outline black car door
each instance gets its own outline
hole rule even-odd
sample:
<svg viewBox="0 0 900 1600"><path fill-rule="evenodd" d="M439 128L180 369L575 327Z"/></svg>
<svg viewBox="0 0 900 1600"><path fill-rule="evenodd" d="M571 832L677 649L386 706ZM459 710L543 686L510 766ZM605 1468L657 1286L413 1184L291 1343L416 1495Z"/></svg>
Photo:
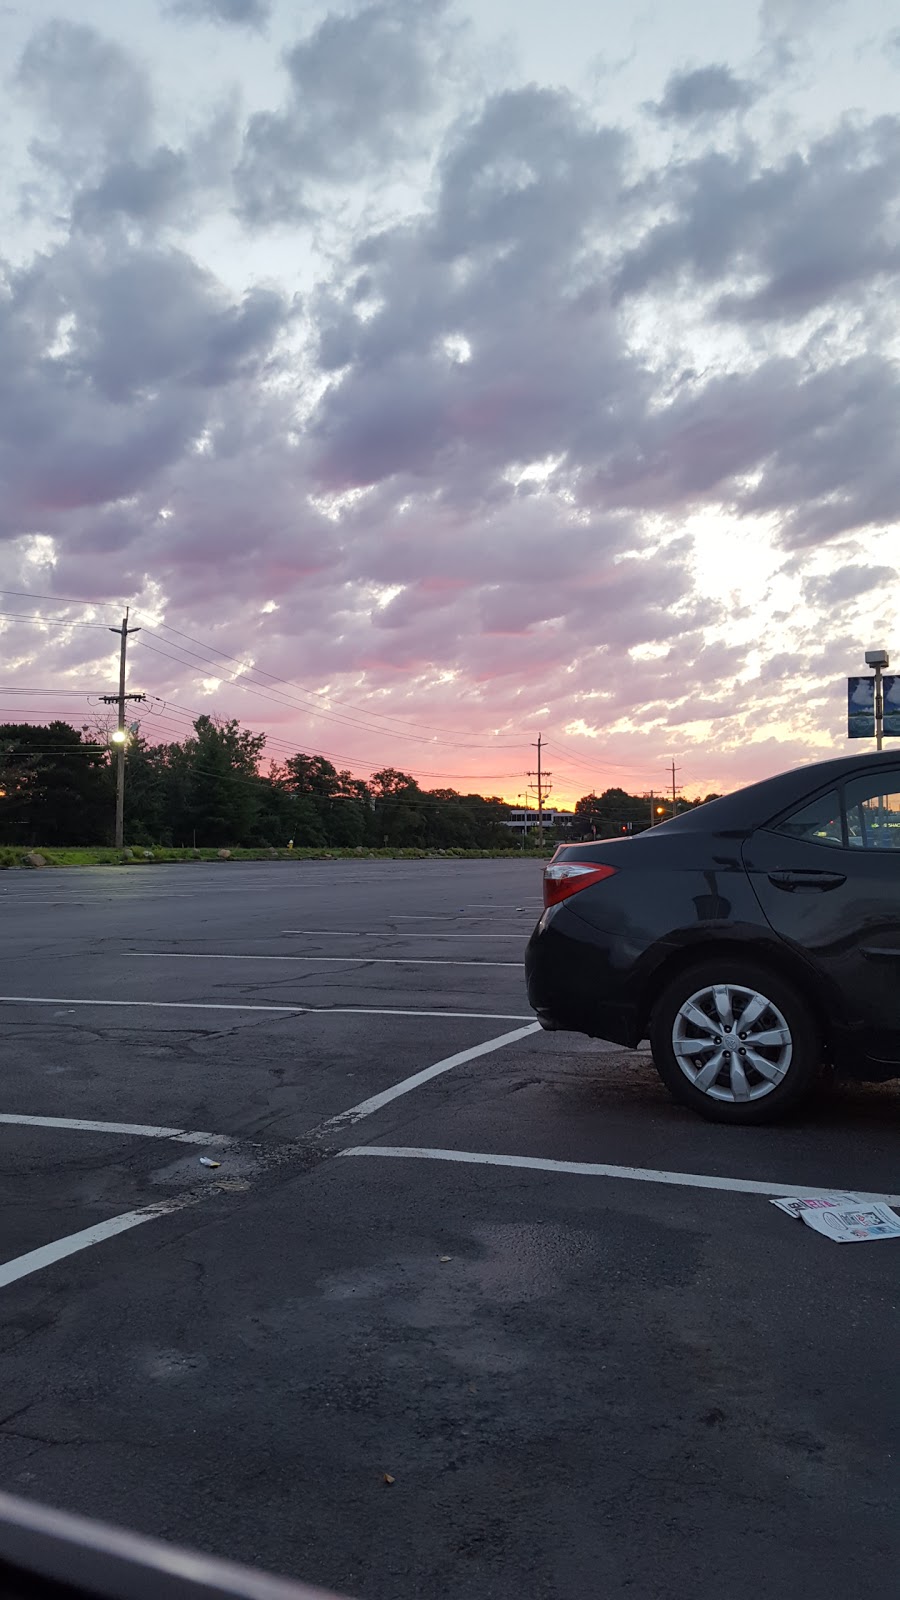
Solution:
<svg viewBox="0 0 900 1600"><path fill-rule="evenodd" d="M744 863L764 913L775 932L795 946L818 970L830 1007L843 1022L850 1054L844 1065L864 1073L867 1065L900 1064L900 766L889 769L880 767L816 797L789 816L752 834L744 844Z"/></svg>

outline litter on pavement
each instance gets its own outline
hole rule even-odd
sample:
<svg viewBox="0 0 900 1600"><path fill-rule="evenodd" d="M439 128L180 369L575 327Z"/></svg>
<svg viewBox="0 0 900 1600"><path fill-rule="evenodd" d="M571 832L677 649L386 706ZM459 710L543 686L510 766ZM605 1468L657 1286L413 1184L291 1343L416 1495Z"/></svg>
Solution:
<svg viewBox="0 0 900 1600"><path fill-rule="evenodd" d="M816 1231L838 1242L853 1242L889 1238L900 1238L900 1218L886 1203L861 1201L857 1196L846 1194L834 1194L795 1198L776 1198L771 1202L791 1216L798 1217Z"/></svg>
<svg viewBox="0 0 900 1600"><path fill-rule="evenodd" d="M859 1204L859 1197L853 1193L840 1192L831 1194L813 1195L795 1198L786 1197L772 1199L771 1203L794 1218L799 1217L805 1210L832 1209L847 1205Z"/></svg>
<svg viewBox="0 0 900 1600"><path fill-rule="evenodd" d="M839 1242L853 1242L889 1238L900 1238L900 1219L887 1204L875 1202L844 1209L826 1209L818 1211L808 1211L802 1214L802 1220L817 1231Z"/></svg>

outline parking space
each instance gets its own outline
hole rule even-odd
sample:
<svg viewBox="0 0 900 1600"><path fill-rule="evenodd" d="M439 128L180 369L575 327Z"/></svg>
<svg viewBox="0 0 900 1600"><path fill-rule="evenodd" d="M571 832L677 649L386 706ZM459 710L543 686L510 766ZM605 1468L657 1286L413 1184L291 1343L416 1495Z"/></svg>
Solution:
<svg viewBox="0 0 900 1600"><path fill-rule="evenodd" d="M520 959L539 904L539 868L531 863L450 861L163 865L0 878L0 1115L0 1139L4 1261L21 1264L0 1288L0 1341L5 1367L0 1480L8 1489L365 1597L678 1594L889 1593L897 1563L896 1248L840 1251L767 1203L795 1186L897 1193L898 1085L832 1090L799 1124L733 1131L702 1123L671 1103L646 1056L535 1029L525 999Z"/></svg>

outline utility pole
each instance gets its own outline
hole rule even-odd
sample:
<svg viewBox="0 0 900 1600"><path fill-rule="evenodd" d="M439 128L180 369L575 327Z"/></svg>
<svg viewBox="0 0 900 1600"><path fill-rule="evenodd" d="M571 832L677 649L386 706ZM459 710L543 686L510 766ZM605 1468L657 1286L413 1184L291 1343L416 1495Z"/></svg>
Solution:
<svg viewBox="0 0 900 1600"><path fill-rule="evenodd" d="M542 770L542 748L543 744L542 735L539 734L536 745L531 746L537 750L537 771L529 771L526 776L536 779L536 783L528 788L536 788L539 820L539 845L543 847L543 816L544 800L551 792L550 785L544 781L553 775Z"/></svg>
<svg viewBox="0 0 900 1600"><path fill-rule="evenodd" d="M649 800L649 824L651 828L655 825L655 819L654 804L655 796L654 791L650 791Z"/></svg>
<svg viewBox="0 0 900 1600"><path fill-rule="evenodd" d="M671 779L672 785L671 789L672 795L672 816L676 816L677 806L676 772L677 770L674 759L671 764Z"/></svg>
<svg viewBox="0 0 900 1600"><path fill-rule="evenodd" d="M124 846L124 807L126 730L125 721L125 706L127 701L145 701L145 694L125 694L127 638L131 634L141 630L137 627L128 627L129 608L127 607L121 628L109 628L113 632L121 637L118 694L100 696L102 703L118 705L117 731L112 737L117 749L116 817L115 826L115 847L121 850Z"/></svg>

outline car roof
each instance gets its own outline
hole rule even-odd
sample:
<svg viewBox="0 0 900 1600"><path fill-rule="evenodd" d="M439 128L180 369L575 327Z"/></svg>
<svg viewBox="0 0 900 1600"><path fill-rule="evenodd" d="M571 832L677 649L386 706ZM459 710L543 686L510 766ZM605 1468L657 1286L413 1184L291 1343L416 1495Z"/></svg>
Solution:
<svg viewBox="0 0 900 1600"><path fill-rule="evenodd" d="M833 785L839 785L854 775L878 771L879 767L900 767L900 746L896 752L864 752L803 766L766 779L683 813L659 825L662 830L718 832L744 831L758 826L805 797Z"/></svg>

